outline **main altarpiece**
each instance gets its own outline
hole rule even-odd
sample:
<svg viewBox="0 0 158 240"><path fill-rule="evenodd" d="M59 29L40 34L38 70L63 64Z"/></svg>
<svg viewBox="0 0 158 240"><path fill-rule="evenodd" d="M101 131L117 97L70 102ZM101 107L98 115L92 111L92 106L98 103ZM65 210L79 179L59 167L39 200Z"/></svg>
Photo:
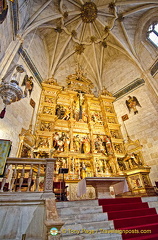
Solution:
<svg viewBox="0 0 158 240"><path fill-rule="evenodd" d="M52 78L45 80L42 84L42 92L38 112L35 130L34 134L22 129L20 136L21 141L19 146L18 157L23 157L46 158L51 157L56 158L55 173L55 181L60 181L59 168L68 168L69 172L65 176L65 180L69 187L69 199L77 199L76 192L77 182L86 177L95 177L126 176L130 190L134 193L146 193L151 187L151 183L149 177L150 167L145 165L142 154L141 147L139 141L132 141L129 137L127 143L124 143L117 117L113 104L115 98L104 88L98 97L94 96L92 92L93 85L91 81L84 76L79 69L75 74L69 75L66 80L67 86L65 87L59 86L56 81ZM89 191L89 198L95 197L92 188Z"/></svg>

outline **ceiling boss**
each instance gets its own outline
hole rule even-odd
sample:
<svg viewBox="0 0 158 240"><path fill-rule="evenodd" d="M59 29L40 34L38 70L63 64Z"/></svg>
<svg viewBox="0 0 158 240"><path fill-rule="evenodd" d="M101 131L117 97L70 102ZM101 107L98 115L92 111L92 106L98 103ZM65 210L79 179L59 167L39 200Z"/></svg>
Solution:
<svg viewBox="0 0 158 240"><path fill-rule="evenodd" d="M81 17L83 21L83 22L88 23L90 23L94 21L97 17L97 11L98 13L96 5L92 2L86 2L81 8Z"/></svg>
<svg viewBox="0 0 158 240"><path fill-rule="evenodd" d="M83 1L61 0L59 6L59 10L62 15L61 22L61 28L70 36L72 36L73 41L79 44L90 45L94 43L96 43L103 42L109 35L110 30L114 27L115 20L117 19L117 8L116 8L114 3L106 3L103 5L98 1L97 0L91 1L85 1L85 4Z"/></svg>

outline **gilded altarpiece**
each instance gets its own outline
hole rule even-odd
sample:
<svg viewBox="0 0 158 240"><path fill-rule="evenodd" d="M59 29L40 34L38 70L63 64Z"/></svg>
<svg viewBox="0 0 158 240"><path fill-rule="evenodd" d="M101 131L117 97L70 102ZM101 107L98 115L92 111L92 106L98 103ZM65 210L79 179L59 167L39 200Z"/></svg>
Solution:
<svg viewBox="0 0 158 240"><path fill-rule="evenodd" d="M55 180L58 181L62 176L58 175L59 168L68 168L69 172L65 176L66 183L69 185L68 191L70 200L77 199L76 193L77 182L86 177L93 177L128 176L129 187L133 190L133 186L129 183L133 180L129 176L136 173L130 171L134 168L134 172L139 166L136 162L132 162L134 167L131 167L126 159L129 150L125 147L120 128L114 108L113 103L115 99L105 88L97 98L90 92L93 86L91 82L81 74L76 73L67 77L67 87L58 86L53 79L49 79L42 84L42 91L37 119L35 133L36 142L31 154L36 158L42 158L54 157L57 159L55 167ZM94 188L90 188L88 191L88 195L86 198L95 198Z"/></svg>

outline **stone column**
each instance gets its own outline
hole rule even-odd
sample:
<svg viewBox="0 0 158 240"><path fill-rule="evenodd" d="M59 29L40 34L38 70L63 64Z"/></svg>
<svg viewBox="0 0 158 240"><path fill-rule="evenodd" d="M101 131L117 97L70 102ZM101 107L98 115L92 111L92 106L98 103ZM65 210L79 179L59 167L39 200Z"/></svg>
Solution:
<svg viewBox="0 0 158 240"><path fill-rule="evenodd" d="M46 216L45 225L47 229L47 235L46 239L49 240L60 240L60 230L61 228L64 224L60 218L59 218L56 207L56 203L53 192L53 184L54 168L54 164L56 160L57 159L50 158L48 159L46 159L46 170L45 181L44 194L43 196L45 200Z"/></svg>
<svg viewBox="0 0 158 240"><path fill-rule="evenodd" d="M45 181L44 192L47 193L52 193L53 189L53 185L54 169L54 164L56 160L54 157L54 159L52 158L48 158L50 159L46 159L46 170Z"/></svg>
<svg viewBox="0 0 158 240"><path fill-rule="evenodd" d="M69 128L70 126L70 151L73 152L74 152L74 148L73 139L73 132L74 124L75 120L74 119L70 119L69 124L70 122Z"/></svg>
<svg viewBox="0 0 158 240"><path fill-rule="evenodd" d="M94 138L93 134L94 124L91 120L91 115L90 106L91 102L90 102L93 96L94 95L86 94L85 97L86 101L86 105L88 118L88 125L89 131L91 142L90 141L91 147L91 152L94 153L95 151L94 142Z"/></svg>
<svg viewBox="0 0 158 240"><path fill-rule="evenodd" d="M47 240L60 240L60 236L61 234L60 230L64 223L60 218L58 215L56 207L56 204L55 199L47 199L45 200L46 212L46 217L45 224L47 228Z"/></svg>

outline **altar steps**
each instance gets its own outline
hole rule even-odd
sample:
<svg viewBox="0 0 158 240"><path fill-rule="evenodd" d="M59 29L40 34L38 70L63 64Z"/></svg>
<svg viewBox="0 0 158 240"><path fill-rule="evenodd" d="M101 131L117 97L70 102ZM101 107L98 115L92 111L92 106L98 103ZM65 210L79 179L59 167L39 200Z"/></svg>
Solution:
<svg viewBox="0 0 158 240"><path fill-rule="evenodd" d="M88 240L92 239L97 240L101 240L105 239L110 240L121 240L122 238L120 234L115 233L113 222L108 220L107 213L103 213L102 208L102 207L98 205L98 200L84 200L80 201L73 201L61 202L57 202L57 207L59 215L61 218L65 223L61 230L62 234L61 239L66 240L79 240L83 239ZM107 233L108 229L112 231L112 233Z"/></svg>
<svg viewBox="0 0 158 240"><path fill-rule="evenodd" d="M61 240L92 240L90 239L99 240L119 240L123 239L128 240L158 240L158 197L154 196L155 197L129 198L121 198L111 199L99 200L101 205L98 204L98 200L85 200L79 201L57 202L57 207L59 215L65 223L61 230L62 234L61 236ZM115 229L133 230L135 229L139 230L148 229L152 229L152 234L126 234L120 235L118 232L117 234ZM107 211L103 213L103 209Z"/></svg>

